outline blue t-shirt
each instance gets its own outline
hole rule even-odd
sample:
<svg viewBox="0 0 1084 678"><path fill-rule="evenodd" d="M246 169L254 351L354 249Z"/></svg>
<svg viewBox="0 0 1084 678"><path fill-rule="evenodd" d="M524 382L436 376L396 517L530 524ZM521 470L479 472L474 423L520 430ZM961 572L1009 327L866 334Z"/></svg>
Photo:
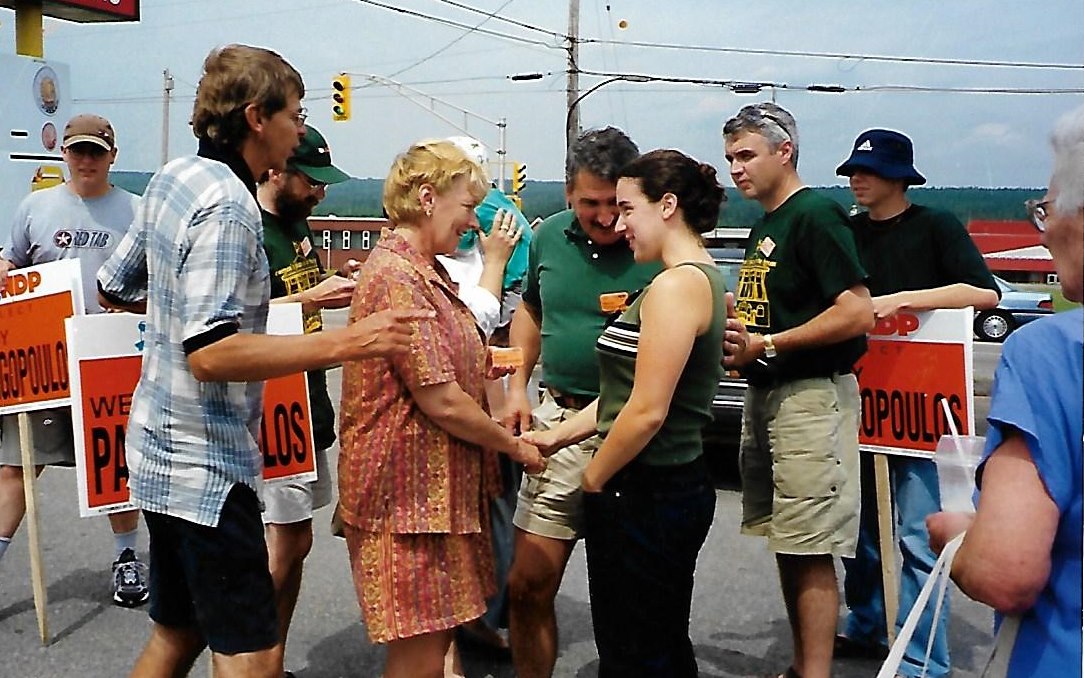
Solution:
<svg viewBox="0 0 1084 678"><path fill-rule="evenodd" d="M1078 309L1033 322L1013 333L1004 345L993 388L984 460L1000 445L1010 428L1021 432L1047 491L1059 509L1060 519L1052 547L1050 578L1033 608L1024 614L1010 661L1009 676L1076 676L1081 668L1082 590L1082 412L1084 388L1084 310Z"/></svg>

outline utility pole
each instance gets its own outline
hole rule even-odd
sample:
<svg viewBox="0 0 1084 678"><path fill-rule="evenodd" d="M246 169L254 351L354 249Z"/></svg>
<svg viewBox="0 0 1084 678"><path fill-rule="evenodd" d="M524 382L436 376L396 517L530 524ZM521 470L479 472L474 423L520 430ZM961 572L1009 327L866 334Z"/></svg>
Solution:
<svg viewBox="0 0 1084 678"><path fill-rule="evenodd" d="M164 165L168 162L169 156L169 143L170 103L172 90L174 89L174 80L168 68L163 71L163 111L161 145L161 164Z"/></svg>
<svg viewBox="0 0 1084 678"><path fill-rule="evenodd" d="M579 0L570 0L569 6L568 49L567 98L566 153L578 135L580 126L578 108L579 94L578 39L579 17Z"/></svg>

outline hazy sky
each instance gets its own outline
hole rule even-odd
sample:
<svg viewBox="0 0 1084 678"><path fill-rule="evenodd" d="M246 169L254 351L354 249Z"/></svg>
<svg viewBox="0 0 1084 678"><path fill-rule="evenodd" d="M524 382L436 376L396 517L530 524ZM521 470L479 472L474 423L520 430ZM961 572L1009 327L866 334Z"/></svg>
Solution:
<svg viewBox="0 0 1084 678"><path fill-rule="evenodd" d="M1047 136L1056 117L1084 102L1082 94L1007 94L910 91L807 92L809 84L853 87L1084 89L1084 3L1079 0L909 0L736 2L729 0L581 0L581 38L599 40L580 47L581 70L779 84L774 99L796 115L801 139L801 175L812 185L843 183L833 174L859 132L874 125L902 130L916 141L917 166L934 186L1043 186L1050 170ZM389 77L489 119L508 118L508 159L526 162L531 179L562 179L566 55L560 37L568 31L567 3L559 0L379 0L384 4L466 25L465 29L381 8L373 0L142 0L142 21L137 24L77 24L46 20L45 57L70 64L75 110L99 112L113 120L121 149L117 169L154 170L160 160L163 68L176 77L170 129L170 157L191 153L196 145L187 124L203 58L211 47L233 41L266 46L283 54L305 77L310 121L328 136L336 164L357 177L384 176L393 156L418 138L458 134L456 129L386 86L365 86L364 73ZM582 100L583 126L614 124L627 130L643 150L674 146L716 166L722 163L721 123L744 104L772 98L772 90L741 96L719 86L615 82ZM757 54L634 46L631 42L752 50L1077 65L1073 68L1018 68ZM330 80L339 70L353 73L353 120L337 124L330 119ZM14 52L14 13L0 9L0 50ZM496 126L470 119L469 130L494 150L497 144ZM462 125L464 117L457 110L432 102L433 109ZM508 74L545 72L542 80L511 83ZM582 75L583 91L604 78ZM456 4L497 14L489 20ZM499 16L543 30L511 25Z"/></svg>

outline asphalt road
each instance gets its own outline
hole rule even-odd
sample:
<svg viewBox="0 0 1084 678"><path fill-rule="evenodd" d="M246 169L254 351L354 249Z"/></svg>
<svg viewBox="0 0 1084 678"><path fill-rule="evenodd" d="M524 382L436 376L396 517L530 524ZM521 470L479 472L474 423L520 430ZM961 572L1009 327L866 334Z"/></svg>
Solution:
<svg viewBox="0 0 1084 678"><path fill-rule="evenodd" d="M48 592L51 641L45 648L39 643L29 575L25 525L0 563L0 678L66 678L77 675L93 678L127 675L150 629L144 609L124 610L110 604L109 577L112 544L106 520L78 518L74 470L49 469L39 483L40 523ZM789 632L772 557L762 540L739 535L740 495L735 478L719 487L715 521L699 561L691 630L703 677L719 678L762 675L785 668L789 659ZM384 650L367 642L349 575L344 543L329 534L330 511L326 508L317 514L315 539L287 651L287 666L301 678L329 678L379 675ZM592 639L583 550L577 547L557 600L561 635L556 677L591 677L597 675L597 658ZM975 678L990 646L991 615L988 609L953 591L950 639L956 678ZM465 661L468 677L514 676L509 663L466 652ZM855 678L875 675L876 662L838 661L835 676ZM994 365L997 347L977 344L976 365ZM338 402L338 371L329 378L333 402ZM192 675L209 675L203 658ZM146 547L145 532L141 537L141 551Z"/></svg>

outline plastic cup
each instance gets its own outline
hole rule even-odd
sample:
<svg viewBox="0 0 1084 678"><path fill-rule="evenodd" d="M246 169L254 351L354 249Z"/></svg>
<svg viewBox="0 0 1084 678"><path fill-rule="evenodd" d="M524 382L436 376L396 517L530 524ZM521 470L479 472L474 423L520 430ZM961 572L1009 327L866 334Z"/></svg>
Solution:
<svg viewBox="0 0 1084 678"><path fill-rule="evenodd" d="M975 471L982 457L985 441L983 436L961 436L943 435L939 441L934 456L938 474L942 511L974 512L975 508L972 499L975 488Z"/></svg>

